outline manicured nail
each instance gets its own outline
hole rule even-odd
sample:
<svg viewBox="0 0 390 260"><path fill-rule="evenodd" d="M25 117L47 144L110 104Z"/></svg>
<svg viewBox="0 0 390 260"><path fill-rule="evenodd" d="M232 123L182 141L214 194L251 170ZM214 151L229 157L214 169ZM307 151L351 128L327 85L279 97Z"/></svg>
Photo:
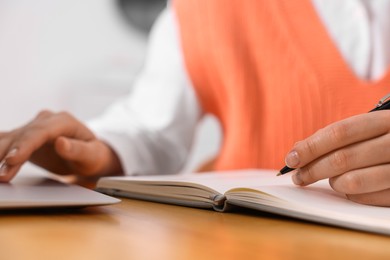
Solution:
<svg viewBox="0 0 390 260"><path fill-rule="evenodd" d="M0 162L0 176L4 176L7 175L7 165L5 161L6 160L4 160Z"/></svg>
<svg viewBox="0 0 390 260"><path fill-rule="evenodd" d="M6 159L13 157L18 151L18 149L17 148L13 148L12 150L8 152L9 153L5 156L5 160Z"/></svg>
<svg viewBox="0 0 390 260"><path fill-rule="evenodd" d="M291 168L296 168L299 164L300 162L298 154L295 150L293 150L287 154L285 161L286 165Z"/></svg>
<svg viewBox="0 0 390 260"><path fill-rule="evenodd" d="M303 182L300 171L298 170L293 176L292 174L292 179L294 184L297 185L303 185Z"/></svg>

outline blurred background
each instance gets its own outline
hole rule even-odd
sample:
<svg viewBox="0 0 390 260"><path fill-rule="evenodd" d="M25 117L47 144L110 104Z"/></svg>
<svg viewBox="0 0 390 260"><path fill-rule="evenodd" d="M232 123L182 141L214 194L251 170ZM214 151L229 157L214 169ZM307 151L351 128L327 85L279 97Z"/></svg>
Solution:
<svg viewBox="0 0 390 260"><path fill-rule="evenodd" d="M0 96L0 131L7 130L20 126L30 120L42 109L48 109L56 111L64 110L69 111L82 120L87 120L99 114L111 103L120 97L131 92L132 82L142 67L146 50L149 30L157 16L166 5L166 0L0 0L0 87L2 92ZM206 117L199 127L193 150L184 171L191 171L217 153L220 141L220 130L214 118Z"/></svg>

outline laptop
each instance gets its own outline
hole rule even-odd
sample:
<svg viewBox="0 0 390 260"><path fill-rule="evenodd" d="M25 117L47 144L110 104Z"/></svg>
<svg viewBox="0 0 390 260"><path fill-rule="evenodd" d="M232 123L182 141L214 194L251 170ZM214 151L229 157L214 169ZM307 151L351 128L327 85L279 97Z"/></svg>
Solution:
<svg viewBox="0 0 390 260"><path fill-rule="evenodd" d="M120 202L120 200L77 185L66 184L47 177L37 176L18 176L9 183L0 183L0 210L7 209L19 209L42 208L74 208L92 206L108 205Z"/></svg>

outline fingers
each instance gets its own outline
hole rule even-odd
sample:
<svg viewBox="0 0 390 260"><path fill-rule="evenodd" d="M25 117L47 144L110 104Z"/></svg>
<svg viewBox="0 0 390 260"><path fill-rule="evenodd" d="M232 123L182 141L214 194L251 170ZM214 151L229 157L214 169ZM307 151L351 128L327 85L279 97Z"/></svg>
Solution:
<svg viewBox="0 0 390 260"><path fill-rule="evenodd" d="M50 142L54 142L55 139L60 136L64 136L87 141L95 138L92 132L81 123L69 114L64 112L58 113L54 113L46 111L42 111L33 121L23 127L15 130L1 137L1 140L7 144L2 147L0 146L1 151L0 156L5 154L12 150L16 149L18 152L10 161L11 164L16 164L24 162L30 158L31 154L44 144Z"/></svg>
<svg viewBox="0 0 390 260"><path fill-rule="evenodd" d="M390 180L389 176L390 168L390 163L381 165L354 170L330 179L329 182L332 188L336 191L346 194L361 194L377 192L383 190L390 189Z"/></svg>
<svg viewBox="0 0 390 260"><path fill-rule="evenodd" d="M107 172L112 170L107 167L112 159L111 155L111 151L105 144L100 141L96 139L91 141L82 141L74 139L63 137L59 137L55 142L55 148L59 156L65 160L69 162L69 166L73 168L75 172L81 175L87 176L94 175L103 175Z"/></svg>
<svg viewBox="0 0 390 260"><path fill-rule="evenodd" d="M98 141L93 141L89 142L72 139L63 137L59 137L55 142L55 148L59 156L75 165L74 168L78 168L77 171L86 174L90 173L95 172L99 169L102 158L100 150L101 148Z"/></svg>
<svg viewBox="0 0 390 260"><path fill-rule="evenodd" d="M21 167L23 165L17 165L13 166L2 163L0 167L0 183L3 182L7 182L11 181L11 180L17 173Z"/></svg>
<svg viewBox="0 0 390 260"><path fill-rule="evenodd" d="M286 156L286 165L292 168L299 168L304 166L324 155L332 151L336 150L345 146L373 138L386 134L389 130L390 115L390 111L376 111L376 112L359 115L332 124L318 131L308 138L297 143L296 144L291 152Z"/></svg>
<svg viewBox="0 0 390 260"><path fill-rule="evenodd" d="M54 113L47 111L42 111L36 118L26 125L22 127L6 133L0 133L0 182L6 182L13 178L24 162L28 160L52 172L60 174L76 174L86 176L95 176L113 174L119 174L123 171L118 156L109 146L98 140L88 128L76 119L67 113Z"/></svg>
<svg viewBox="0 0 390 260"><path fill-rule="evenodd" d="M1 138L0 136L0 162L2 157L3 158L6 157L6 153L8 153L8 149L10 145L11 141L10 139L6 138Z"/></svg>
<svg viewBox="0 0 390 260"><path fill-rule="evenodd" d="M390 199L389 201L390 195L390 189L385 189L387 190L383 190L375 192L363 194L347 194L348 199L355 202L362 204L380 206L390 206Z"/></svg>
<svg viewBox="0 0 390 260"><path fill-rule="evenodd" d="M40 112L36 118L26 126L22 128L23 130L27 129L30 131L21 131L21 132L35 137L35 134L38 133L44 136L48 139L52 140L60 136L64 136L87 141L95 138L94 134L83 124L74 117L67 112L63 112L55 113L47 111L42 111L44 112ZM37 131L33 134L27 134L32 131Z"/></svg>
<svg viewBox="0 0 390 260"><path fill-rule="evenodd" d="M7 179L12 178L14 169L18 169L22 164L31 158L33 154L45 145L53 144L56 139L60 136L65 136L85 141L94 140L95 138L94 134L86 127L83 124L66 112L54 113L47 111L43 111L37 115L37 117L24 126L6 133L0 133L0 160L4 165L2 177L0 177L0 181L9 180Z"/></svg>
<svg viewBox="0 0 390 260"><path fill-rule="evenodd" d="M383 135L368 141L356 143L331 152L321 157L307 165L299 169L293 178L294 183L298 185L308 185L321 179L330 178L346 173L353 170L384 164L390 161L390 135Z"/></svg>
<svg viewBox="0 0 390 260"><path fill-rule="evenodd" d="M329 178L330 184L334 190L346 194L349 199L359 203L382 206L390 206L390 124L390 111L379 111L352 117L332 124L318 131L306 139L297 143L291 151L286 157L286 164L291 168L297 168L296 172L293 176L293 182L298 185L308 185L322 179Z"/></svg>
<svg viewBox="0 0 390 260"><path fill-rule="evenodd" d="M30 158L31 154L44 144L48 142L53 142L58 136L68 136L76 139L87 140L94 139L94 135L81 123L67 113L53 113L46 111L39 114L35 119L27 125L12 132L8 136L2 138L10 140L8 150L17 149L19 153L13 159L12 163L16 164L24 162Z"/></svg>

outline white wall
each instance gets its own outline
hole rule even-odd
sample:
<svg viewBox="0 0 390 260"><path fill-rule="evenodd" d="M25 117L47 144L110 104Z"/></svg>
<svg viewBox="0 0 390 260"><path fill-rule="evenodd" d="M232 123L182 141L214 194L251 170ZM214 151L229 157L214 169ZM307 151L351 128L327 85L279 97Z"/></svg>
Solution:
<svg viewBox="0 0 390 260"><path fill-rule="evenodd" d="M110 103L117 98L126 94L130 89L133 78L142 65L146 47L146 38L124 23L118 12L114 0L0 0L0 88L2 92L0 96L0 130L11 129L24 123L32 118L42 109L66 110L71 112L81 119L87 119L99 113ZM218 126L213 119L207 119L200 129L195 148L186 170L190 170L217 151L219 142Z"/></svg>
<svg viewBox="0 0 390 260"><path fill-rule="evenodd" d="M114 92L123 92L131 83L132 77L141 65L145 50L145 39L124 25L115 8L114 1L108 0L1 0L0 4L0 86L3 93L0 104L1 129L12 127L26 121L33 116L42 108L61 109L71 109L82 117L90 115L94 109L86 106L82 109L73 107L74 102L78 102L79 95L86 95L92 88L94 95L107 94L107 88Z"/></svg>

